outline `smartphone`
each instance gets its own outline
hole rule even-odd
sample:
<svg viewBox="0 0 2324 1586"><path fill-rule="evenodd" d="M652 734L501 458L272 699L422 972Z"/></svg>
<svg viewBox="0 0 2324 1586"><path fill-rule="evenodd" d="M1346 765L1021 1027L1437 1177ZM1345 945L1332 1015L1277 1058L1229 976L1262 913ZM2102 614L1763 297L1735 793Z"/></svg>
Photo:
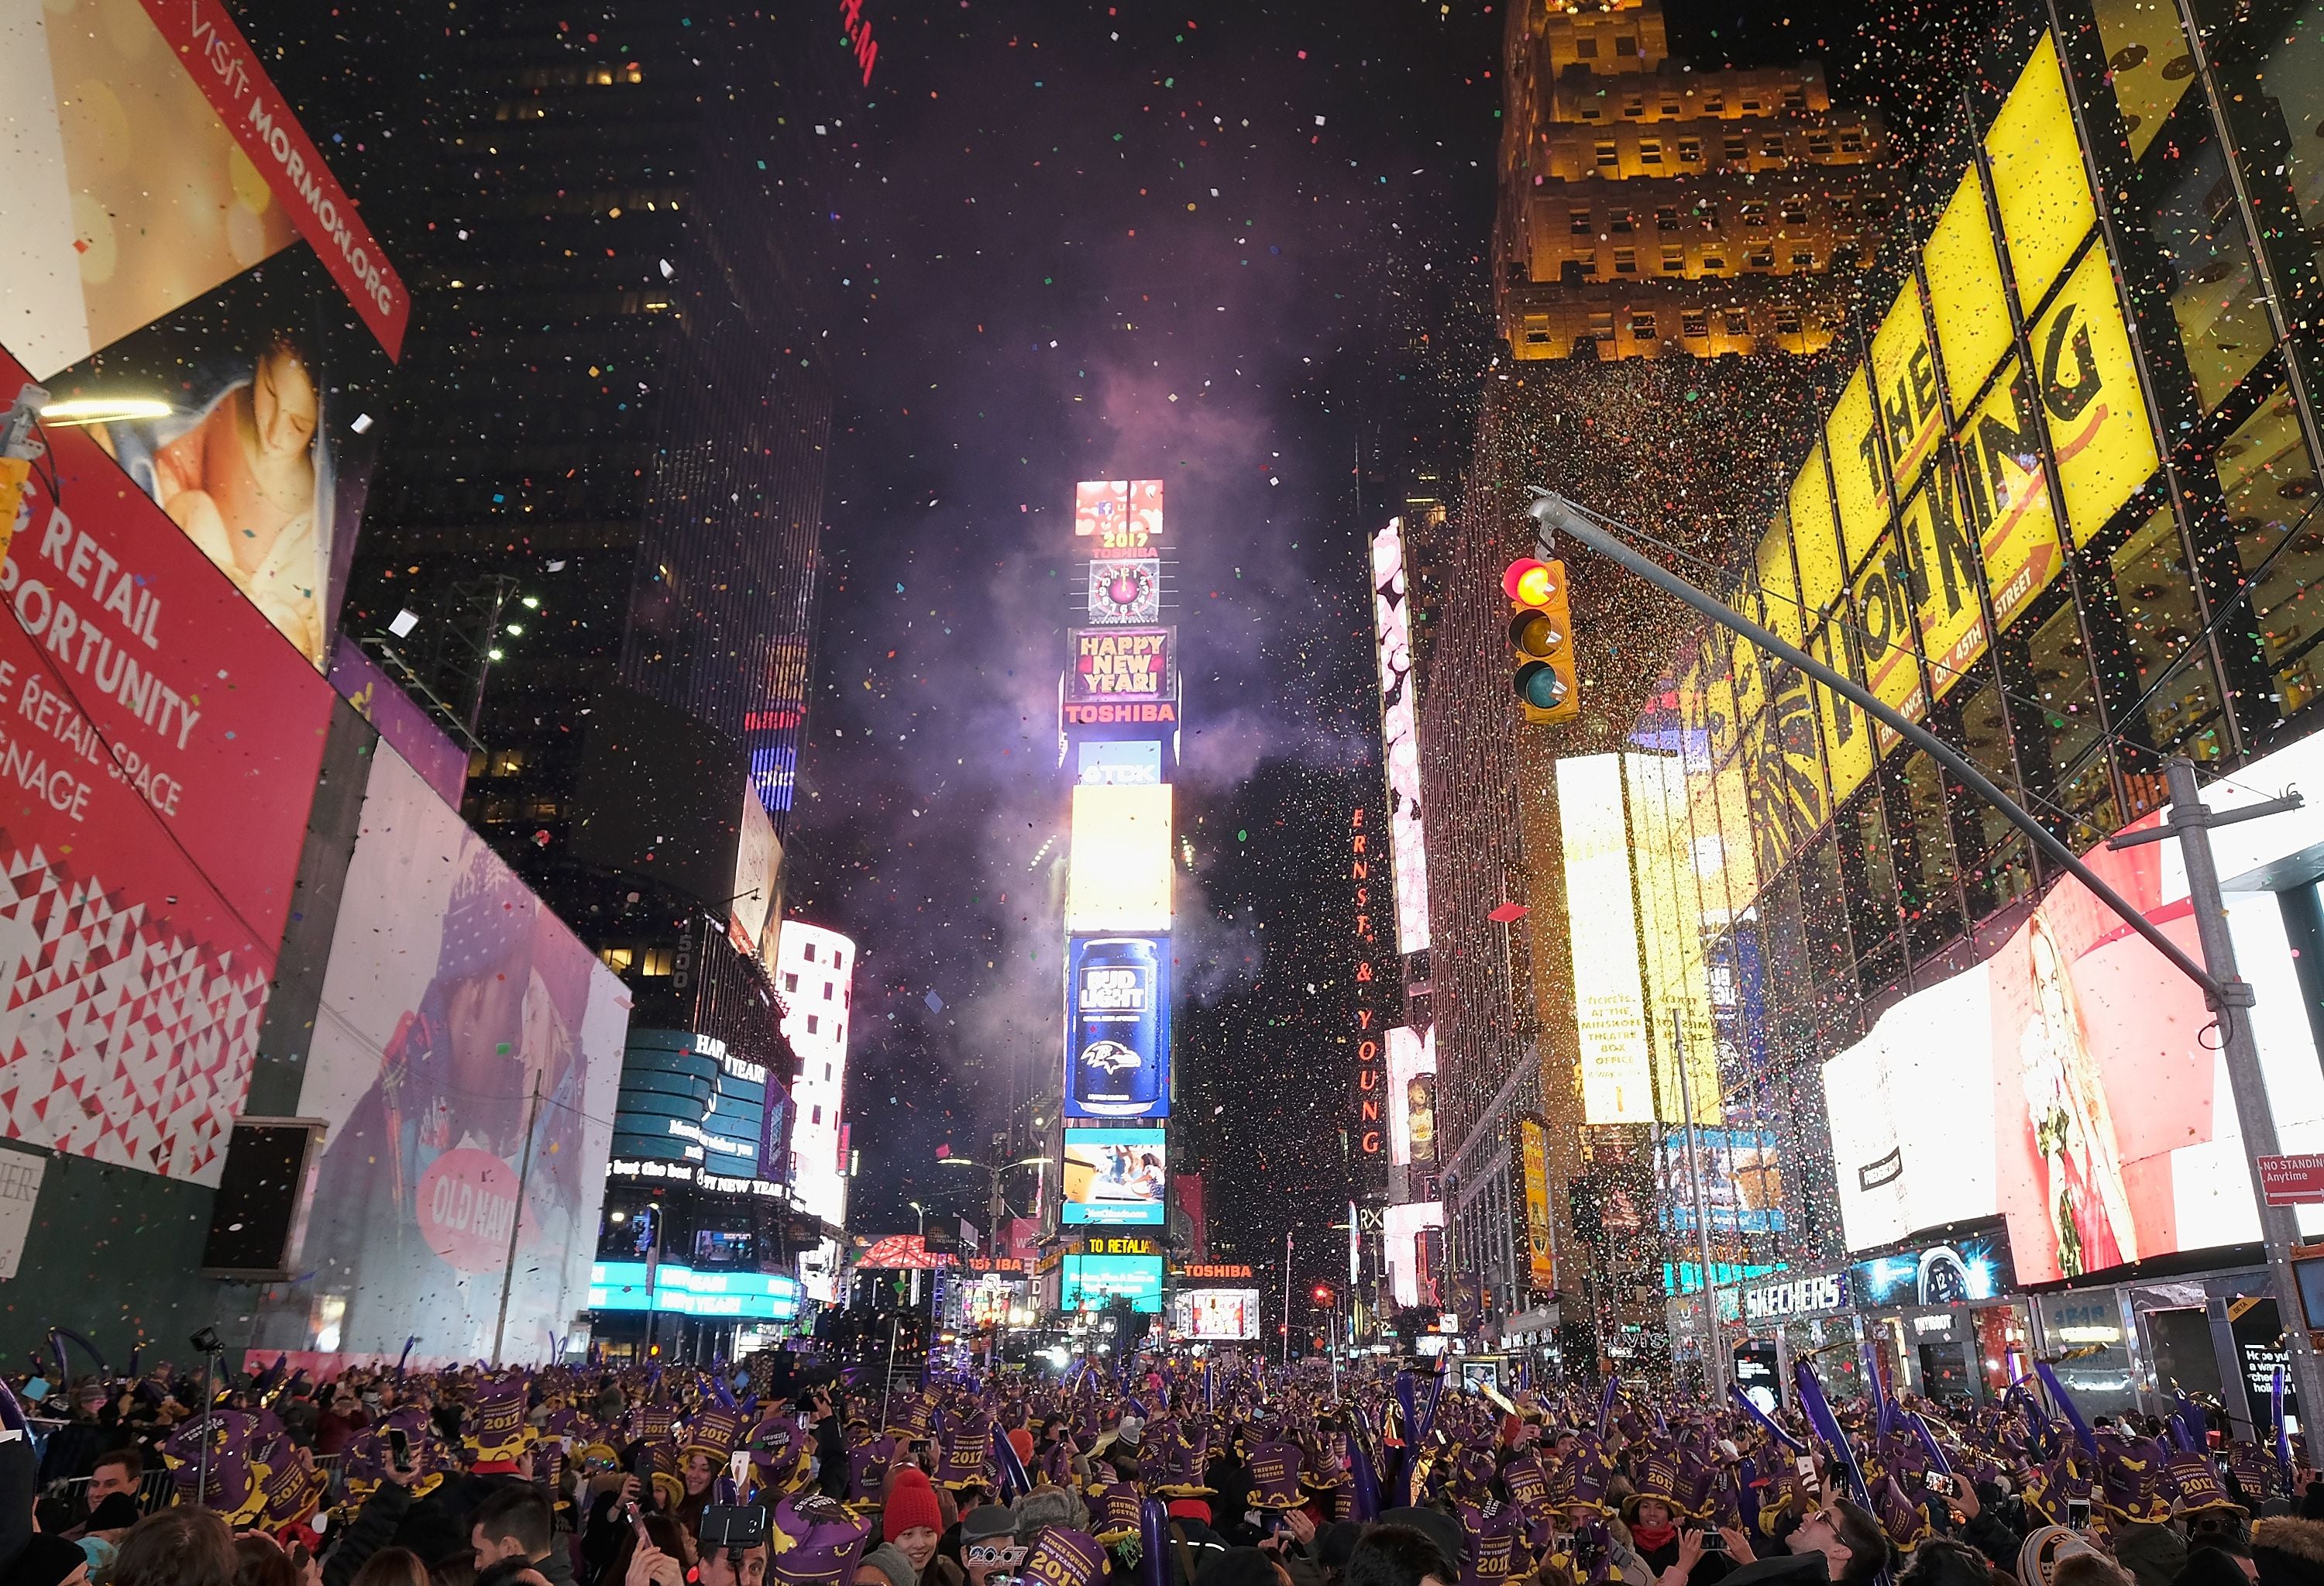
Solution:
<svg viewBox="0 0 2324 1586"><path fill-rule="evenodd" d="M2091 1506L2089 1500L2085 1499L2069 1499L2067 1505L2067 1523L2070 1528L2079 1532L2088 1530Z"/></svg>
<svg viewBox="0 0 2324 1586"><path fill-rule="evenodd" d="M1951 1479L1943 1472L1932 1470L1924 1472L1924 1480L1929 1490L1942 1496L1950 1496L1954 1489Z"/></svg>
<svg viewBox="0 0 2324 1586"><path fill-rule="evenodd" d="M408 1471L411 1467L408 1433L401 1427L390 1427L387 1432L393 1468L399 1471Z"/></svg>
<svg viewBox="0 0 2324 1586"><path fill-rule="evenodd" d="M1797 1473L1802 1481L1813 1481L1815 1475L1815 1465L1812 1456L1803 1454L1798 1457L1796 1463Z"/></svg>
<svg viewBox="0 0 2324 1586"><path fill-rule="evenodd" d="M1701 1533L1701 1550L1707 1554L1724 1554L1728 1550L1727 1538L1717 1529L1707 1529Z"/></svg>

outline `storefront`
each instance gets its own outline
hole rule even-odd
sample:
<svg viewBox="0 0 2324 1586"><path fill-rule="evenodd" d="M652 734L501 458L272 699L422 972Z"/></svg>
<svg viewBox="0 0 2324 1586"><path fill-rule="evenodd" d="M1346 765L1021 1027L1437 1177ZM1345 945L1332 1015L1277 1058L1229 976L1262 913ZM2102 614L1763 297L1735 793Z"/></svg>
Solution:
<svg viewBox="0 0 2324 1586"><path fill-rule="evenodd" d="M1733 1314L1722 1304L1722 1321L1728 1323L1729 1361L1734 1380L1766 1408L1771 1400L1789 1406L1794 1400L1795 1364L1812 1360L1828 1397L1854 1397L1862 1392L1858 1360L1858 1332L1850 1309L1853 1291L1848 1268L1809 1273L1789 1273L1744 1285L1735 1295Z"/></svg>
<svg viewBox="0 0 2324 1586"><path fill-rule="evenodd" d="M2014 1290L2015 1277L2006 1229L1957 1230L1946 1240L1861 1259L1850 1268L1850 1285L1868 1337L1878 1350L1892 1387L1937 1399L1983 1402L1998 1397L2032 1363L2027 1303Z"/></svg>

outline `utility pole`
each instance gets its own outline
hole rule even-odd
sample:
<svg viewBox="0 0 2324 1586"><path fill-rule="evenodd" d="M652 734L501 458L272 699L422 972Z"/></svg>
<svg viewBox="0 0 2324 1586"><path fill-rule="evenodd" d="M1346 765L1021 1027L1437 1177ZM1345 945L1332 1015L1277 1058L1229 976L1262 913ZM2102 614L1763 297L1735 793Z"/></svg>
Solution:
<svg viewBox="0 0 2324 1586"><path fill-rule="evenodd" d="M527 1111L526 1127L503 1274L503 1290L499 1303L493 1361L496 1368L502 1364L506 1323L521 1231L540 1100L541 1075L536 1072Z"/></svg>
<svg viewBox="0 0 2324 1586"><path fill-rule="evenodd" d="M1292 1298L1292 1267L1293 1232L1287 1228L1285 1239L1284 1275L1283 1341L1283 1364L1287 1369L1290 1349Z"/></svg>
<svg viewBox="0 0 2324 1586"><path fill-rule="evenodd" d="M1653 561L1609 530L1617 527L1561 495L1539 489L1529 511L1546 535L1561 529L1604 557L1837 694L1924 752L2017 828L2043 856L2069 873L2203 991L2207 1006L2218 1016L2275 1297L2292 1369L2292 1384L2304 1418L2324 1415L2324 1391L2289 1252L2298 1239L2291 1211L2267 1205L2256 1157L2274 1151L2276 1138L2248 1013L2256 1000L2253 989L2237 976L2207 828L2298 807L2296 800L2274 800L2225 815L2215 815L2200 802L2192 761L2176 756L2165 765L2172 813L2167 826L2116 841L2115 847L2180 836L2204 963L2200 964L2086 865L2062 840L2006 795L1967 758L1848 678L1738 613L1686 579Z"/></svg>
<svg viewBox="0 0 2324 1586"><path fill-rule="evenodd" d="M2201 802L2192 760L2175 754L2164 763L2171 806L2167 822L2157 827L2109 839L2108 847L2118 850L2177 837L2205 966L2218 983L2219 995L2214 1006L2279 1315L2288 1350L2291 1379L2303 1426L2324 1413L2324 1379L2321 1376L2290 1252L2301 1242L2292 1208L2269 1204L2263 1182L2261 1157L2278 1154L2278 1141L2249 1011L2256 1003L2254 987L2240 979L2209 829L2300 808L2305 802L2297 792L2226 813L2214 812Z"/></svg>

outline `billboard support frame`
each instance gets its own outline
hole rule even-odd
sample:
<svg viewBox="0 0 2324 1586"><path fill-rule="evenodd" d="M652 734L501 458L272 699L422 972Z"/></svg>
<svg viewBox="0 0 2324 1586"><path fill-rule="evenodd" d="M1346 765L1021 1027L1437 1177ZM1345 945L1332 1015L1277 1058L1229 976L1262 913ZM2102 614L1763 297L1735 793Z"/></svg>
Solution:
<svg viewBox="0 0 2324 1586"><path fill-rule="evenodd" d="M2256 1005L2252 985L2239 978L2207 828L2282 808L2280 801L2220 818L2200 802L2192 760L2175 754L2165 763L2172 815L2161 834L2136 834L2130 844L2179 836L2203 960L2200 964L2085 864L2065 843L2002 791L1962 755L1860 687L1733 610L1677 573L1657 565L1609 530L1627 527L1599 517L1562 494L1534 485L1536 499L1528 508L1545 543L1560 527L1589 548L1840 695L1930 756L2027 835L2036 848L2080 882L2201 990L2222 1030L2222 1049L2242 1132L2266 1259L2301 1407L2310 1417L2324 1407L2324 1384L2288 1251L2298 1240L2296 1220L2289 1209L2266 1205L2256 1157L2275 1151L2276 1138L2251 1023L2235 1011Z"/></svg>

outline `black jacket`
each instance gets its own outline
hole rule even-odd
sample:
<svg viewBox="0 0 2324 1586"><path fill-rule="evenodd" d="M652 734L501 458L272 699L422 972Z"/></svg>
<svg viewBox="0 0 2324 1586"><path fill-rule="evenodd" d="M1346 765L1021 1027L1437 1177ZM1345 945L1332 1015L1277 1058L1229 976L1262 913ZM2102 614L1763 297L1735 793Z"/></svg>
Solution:
<svg viewBox="0 0 2324 1586"><path fill-rule="evenodd" d="M371 1556L395 1542L414 1501L409 1488L383 1480L367 1498L323 1561L323 1586L346 1586Z"/></svg>

